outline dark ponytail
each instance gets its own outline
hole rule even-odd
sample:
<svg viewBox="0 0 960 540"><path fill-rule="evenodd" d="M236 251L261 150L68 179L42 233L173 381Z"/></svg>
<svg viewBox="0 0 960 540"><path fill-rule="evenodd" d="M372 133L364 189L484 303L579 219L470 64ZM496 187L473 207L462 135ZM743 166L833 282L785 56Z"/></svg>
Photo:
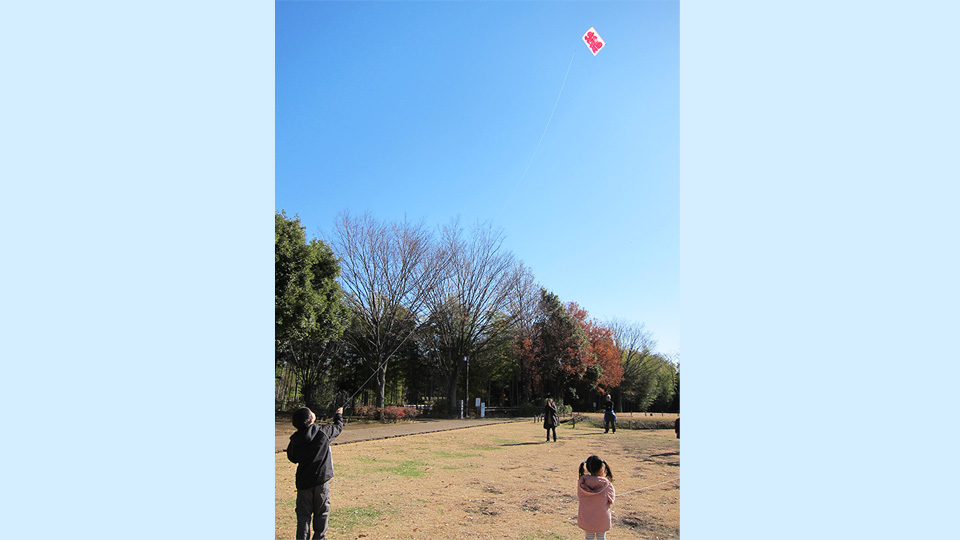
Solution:
<svg viewBox="0 0 960 540"><path fill-rule="evenodd" d="M611 481L613 481L613 474L610 470L609 466L602 459L595 455L592 455L580 464L579 472L581 476L586 472L595 475L600 472L601 467L605 468L606 471L605 476Z"/></svg>
<svg viewBox="0 0 960 540"><path fill-rule="evenodd" d="M609 466L605 461L602 461L604 467L606 472L605 476L612 482L614 478L612 471Z"/></svg>

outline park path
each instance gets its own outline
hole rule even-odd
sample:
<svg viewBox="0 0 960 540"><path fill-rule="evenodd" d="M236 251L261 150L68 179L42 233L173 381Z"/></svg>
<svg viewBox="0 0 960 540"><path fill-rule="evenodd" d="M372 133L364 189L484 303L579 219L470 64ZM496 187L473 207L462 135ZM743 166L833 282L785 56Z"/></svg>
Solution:
<svg viewBox="0 0 960 540"><path fill-rule="evenodd" d="M365 441L452 430L496 424L513 422L532 421L532 418L487 418L485 419L424 419L413 422L405 422L393 424L359 424L352 426L351 423L346 423L340 435L331 444L336 445ZM290 435L294 430L291 425L289 433L277 434L276 439L276 453L283 452L288 444Z"/></svg>

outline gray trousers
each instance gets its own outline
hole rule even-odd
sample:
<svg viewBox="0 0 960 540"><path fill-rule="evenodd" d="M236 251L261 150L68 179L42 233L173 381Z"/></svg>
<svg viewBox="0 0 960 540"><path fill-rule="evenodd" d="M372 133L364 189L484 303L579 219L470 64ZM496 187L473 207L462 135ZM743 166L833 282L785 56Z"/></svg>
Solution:
<svg viewBox="0 0 960 540"><path fill-rule="evenodd" d="M327 530L330 505L329 494L329 481L311 488L298 490L296 502L297 527L296 536L297 540L310 540L310 528L311 516L313 521L313 539L324 540Z"/></svg>

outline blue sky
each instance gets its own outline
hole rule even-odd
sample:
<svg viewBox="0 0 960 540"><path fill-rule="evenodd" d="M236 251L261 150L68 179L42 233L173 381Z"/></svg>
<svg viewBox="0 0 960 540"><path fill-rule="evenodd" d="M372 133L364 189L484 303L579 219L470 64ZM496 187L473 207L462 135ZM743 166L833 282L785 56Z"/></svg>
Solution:
<svg viewBox="0 0 960 540"><path fill-rule="evenodd" d="M310 236L326 237L339 211L367 212L384 219L422 219L436 227L459 215L465 224L488 221L506 232L506 246L533 271L539 283L566 301L575 301L600 320L619 318L644 323L664 353L679 353L679 7L677 2L280 2L276 4L276 209L299 215ZM593 26L607 44L595 58L580 37Z"/></svg>

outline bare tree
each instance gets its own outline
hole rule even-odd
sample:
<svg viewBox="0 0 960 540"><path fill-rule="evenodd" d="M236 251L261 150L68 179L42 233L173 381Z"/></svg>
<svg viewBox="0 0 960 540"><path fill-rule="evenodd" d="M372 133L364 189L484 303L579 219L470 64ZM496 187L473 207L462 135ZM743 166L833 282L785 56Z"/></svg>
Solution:
<svg viewBox="0 0 960 540"><path fill-rule="evenodd" d="M383 408L385 399L387 362L414 333L428 297L434 288L445 265L444 253L434 247L432 235L421 222L384 223L366 214L356 219L345 212L338 217L335 227L333 244L341 260L340 284L357 320L357 331L349 333L349 338L358 351L362 351L377 380L377 406Z"/></svg>
<svg viewBox="0 0 960 540"><path fill-rule="evenodd" d="M466 357L477 357L501 341L511 330L515 314L511 312L512 293L525 274L523 266L517 262L512 254L503 250L504 233L484 224L478 224L466 235L458 220L443 228L440 251L448 258L449 263L437 286L428 292L427 301L430 311L430 318L423 331L424 342L446 383L450 412L454 412L457 399L457 382Z"/></svg>
<svg viewBox="0 0 960 540"><path fill-rule="evenodd" d="M623 410L623 398L625 393L628 399L638 399L642 402L647 389L640 387L651 379L650 374L658 368L658 357L653 350L656 346L656 342L643 323L635 323L615 318L609 325L613 333L613 338L616 346L620 351L623 370L623 381L617 393L619 410Z"/></svg>
<svg viewBox="0 0 960 540"><path fill-rule="evenodd" d="M538 317L541 294L541 287L536 283L532 272L521 264L518 270L518 277L511 283L510 304L508 310L513 318L515 331L514 352L518 362L517 371L518 379L517 383L519 396L514 396L515 401L531 402L533 395L532 390L533 386L532 375L534 367L532 363L532 344L535 337L535 331L534 324Z"/></svg>

